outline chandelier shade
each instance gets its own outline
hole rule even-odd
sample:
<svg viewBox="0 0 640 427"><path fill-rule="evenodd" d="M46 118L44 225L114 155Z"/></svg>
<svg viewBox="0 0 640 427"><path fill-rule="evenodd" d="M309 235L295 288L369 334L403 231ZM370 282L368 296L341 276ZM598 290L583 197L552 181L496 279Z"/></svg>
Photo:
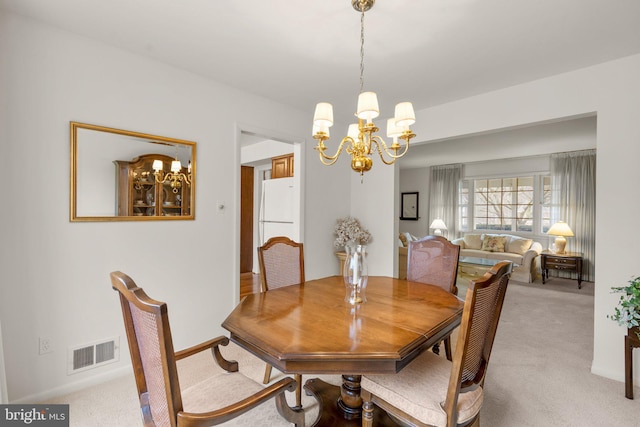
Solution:
<svg viewBox="0 0 640 427"><path fill-rule="evenodd" d="M402 128L412 126L415 122L415 113L411 102L400 102L395 107L395 111L394 117L396 126Z"/></svg>
<svg viewBox="0 0 640 427"><path fill-rule="evenodd" d="M359 95L358 99L357 110L356 116L360 119L365 120L369 123L375 118L379 117L379 108L378 104L377 95L373 92L364 92Z"/></svg>
<svg viewBox="0 0 640 427"><path fill-rule="evenodd" d="M320 128L325 127L327 128L333 126L333 107L330 103L322 102L316 105L314 116L314 124Z"/></svg>

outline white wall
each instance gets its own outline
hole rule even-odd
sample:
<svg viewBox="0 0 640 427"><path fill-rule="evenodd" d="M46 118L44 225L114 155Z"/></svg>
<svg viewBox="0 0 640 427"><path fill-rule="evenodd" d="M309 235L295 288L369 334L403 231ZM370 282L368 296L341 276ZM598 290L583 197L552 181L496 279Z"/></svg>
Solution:
<svg viewBox="0 0 640 427"><path fill-rule="evenodd" d="M0 11L0 135L3 169L8 177L3 186L4 209L0 209L2 229L0 307L9 401L33 402L130 371L128 352L117 295L111 288L108 273L119 269L131 275L152 297L168 302L176 349L188 346L225 332L219 326L238 299L240 131L238 123L305 141L304 222L311 225L305 232L305 253L311 261L305 268L309 279L337 273L332 231L335 219L348 212L348 170L335 166L330 169L319 164L310 145L309 131L313 111L298 111L228 87L184 71L10 14ZM195 221L69 223L69 120L196 141L198 159ZM67 347L113 336L121 336L121 362L67 376ZM52 339L54 353L38 356L38 336ZM227 208L220 214L216 209L215 200L224 201Z"/></svg>
<svg viewBox="0 0 640 427"><path fill-rule="evenodd" d="M264 140L264 141L241 147L241 164L251 166L255 164L260 164L265 163L265 158L271 169L271 165L270 158L285 155L293 152L293 147L291 143L271 140ZM244 139L244 134L240 137Z"/></svg>
<svg viewBox="0 0 640 427"><path fill-rule="evenodd" d="M593 373L620 380L624 379L623 335L627 332L608 318L617 302L617 296L610 294L610 287L622 285L631 277L639 274L638 263L640 250L632 244L640 239L640 230L637 226L637 213L640 208L640 198L623 190L620 186L633 189L640 185L640 177L637 173L637 160L640 156L640 78L640 54L630 57L469 98L417 112L417 119L414 132L427 142L574 117L597 114L597 194L596 253L598 268L596 272ZM634 358L637 369L640 357L636 351ZM622 232L626 238L619 238Z"/></svg>
<svg viewBox="0 0 640 427"><path fill-rule="evenodd" d="M427 166L422 168L401 169L399 175L399 183L400 193L405 192L418 192L418 211L419 217L417 221L399 220L399 231L404 232L408 232L417 237L422 237L430 233L428 220L429 208L429 202L430 169ZM411 156L411 151L406 155Z"/></svg>
<svg viewBox="0 0 640 427"><path fill-rule="evenodd" d="M351 215L357 218L363 227L369 230L372 235L372 239L367 249L369 275L394 276L394 261L397 257L397 232L394 232L397 215L397 209L394 197L396 185L395 168L383 164L378 156L372 157L373 161L372 169L364 174L363 178L358 174L351 171L351 201L350 205Z"/></svg>
<svg viewBox="0 0 640 427"><path fill-rule="evenodd" d="M8 396L6 378L6 373L4 359L4 353L2 335L2 328L0 322L0 404L4 404L8 403Z"/></svg>

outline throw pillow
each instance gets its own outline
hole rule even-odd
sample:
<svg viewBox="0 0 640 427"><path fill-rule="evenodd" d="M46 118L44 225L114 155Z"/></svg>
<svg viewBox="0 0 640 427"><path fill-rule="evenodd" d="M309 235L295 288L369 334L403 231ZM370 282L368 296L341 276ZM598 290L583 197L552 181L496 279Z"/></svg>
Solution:
<svg viewBox="0 0 640 427"><path fill-rule="evenodd" d="M468 234L463 237L465 248L470 249L481 249L482 247L482 238L480 234Z"/></svg>
<svg viewBox="0 0 640 427"><path fill-rule="evenodd" d="M485 235L482 246L482 250L486 251L495 252L504 252L506 243L506 237L502 236L497 236Z"/></svg>
<svg viewBox="0 0 640 427"><path fill-rule="evenodd" d="M399 238L402 243L403 247L407 247L408 245L407 237L402 233L400 233Z"/></svg>
<svg viewBox="0 0 640 427"><path fill-rule="evenodd" d="M516 253L522 255L532 246L533 240L531 239L526 239L513 236L511 239L506 250L507 252Z"/></svg>

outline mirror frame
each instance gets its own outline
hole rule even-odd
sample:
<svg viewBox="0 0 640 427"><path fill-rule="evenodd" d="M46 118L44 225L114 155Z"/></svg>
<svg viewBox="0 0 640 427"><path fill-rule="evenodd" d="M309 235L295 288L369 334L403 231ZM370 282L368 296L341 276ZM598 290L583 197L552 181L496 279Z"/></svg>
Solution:
<svg viewBox="0 0 640 427"><path fill-rule="evenodd" d="M70 222L104 222L127 221L156 221L195 220L196 170L196 142L125 130L71 121L70 124ZM190 215L172 216L119 216L114 214L113 216L79 216L77 211L78 167L78 129L84 129L115 134L129 137L138 138L150 143L167 143L173 145L183 145L188 146L191 150L191 169L190 202Z"/></svg>

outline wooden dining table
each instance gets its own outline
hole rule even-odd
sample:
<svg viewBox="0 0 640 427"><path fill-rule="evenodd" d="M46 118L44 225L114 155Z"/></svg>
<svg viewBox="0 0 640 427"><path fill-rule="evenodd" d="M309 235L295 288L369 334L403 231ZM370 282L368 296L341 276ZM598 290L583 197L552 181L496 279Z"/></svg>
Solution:
<svg viewBox="0 0 640 427"><path fill-rule="evenodd" d="M230 332L230 340L286 374L342 374L342 387L337 387L316 379L307 379L304 389L315 396L322 408L315 425L359 425L361 414L360 380L362 374L395 374L421 353L451 333L460 323L464 302L452 294L437 286L380 276L369 276L366 291L366 302L352 305L345 301L345 288L342 276L333 276L246 296L221 325ZM384 426L386 419L383 414L378 418Z"/></svg>

